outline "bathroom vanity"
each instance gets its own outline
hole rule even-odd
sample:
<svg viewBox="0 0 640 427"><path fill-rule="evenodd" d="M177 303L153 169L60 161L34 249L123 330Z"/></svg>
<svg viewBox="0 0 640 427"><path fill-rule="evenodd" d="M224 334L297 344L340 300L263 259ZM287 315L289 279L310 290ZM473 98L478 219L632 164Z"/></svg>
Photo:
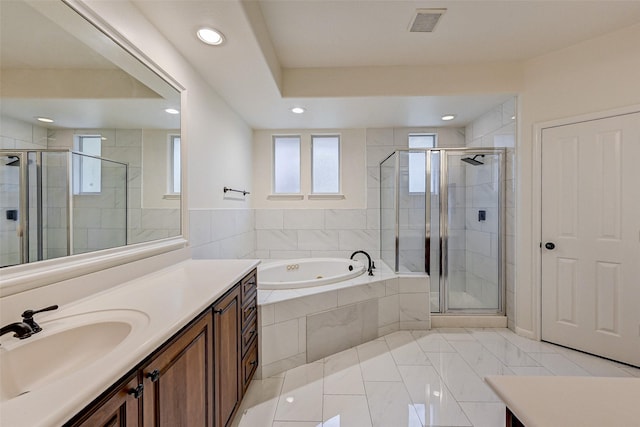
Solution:
<svg viewBox="0 0 640 427"><path fill-rule="evenodd" d="M104 333L103 340L108 342L114 334L109 330L114 324L125 323L119 315L123 312L135 312L123 339L111 349L87 362L77 362L77 368L51 381L33 385L15 397L5 396L0 406L0 424L10 426L119 426L190 425L224 427L230 425L258 365L258 356L256 260L189 260L61 308L58 312L42 318L41 342L63 336L64 326L97 312L104 313L97 324L95 320L84 322L91 325L98 324L97 333ZM28 341L6 344L2 345L11 353ZM116 318L109 320L108 315L111 311Z"/></svg>

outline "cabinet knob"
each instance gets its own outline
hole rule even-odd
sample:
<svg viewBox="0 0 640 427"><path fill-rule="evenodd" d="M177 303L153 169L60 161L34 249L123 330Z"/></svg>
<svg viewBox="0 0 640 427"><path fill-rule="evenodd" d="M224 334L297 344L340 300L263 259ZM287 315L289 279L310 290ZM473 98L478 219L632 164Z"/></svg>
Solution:
<svg viewBox="0 0 640 427"><path fill-rule="evenodd" d="M160 373L158 369L154 369L153 371L146 374L146 377L150 379L153 382L159 381Z"/></svg>
<svg viewBox="0 0 640 427"><path fill-rule="evenodd" d="M129 394L134 396L134 398L138 399L142 396L144 387L143 384L137 384L139 385L135 388L129 390L128 393Z"/></svg>
<svg viewBox="0 0 640 427"><path fill-rule="evenodd" d="M257 366L258 363L257 360L253 360L255 361L251 361L250 364L250 365L255 366Z"/></svg>

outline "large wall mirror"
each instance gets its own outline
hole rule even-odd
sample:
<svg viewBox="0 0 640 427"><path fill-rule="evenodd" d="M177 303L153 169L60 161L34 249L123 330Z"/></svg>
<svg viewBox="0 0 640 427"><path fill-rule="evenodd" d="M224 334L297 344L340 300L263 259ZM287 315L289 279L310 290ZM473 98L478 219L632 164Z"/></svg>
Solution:
<svg viewBox="0 0 640 427"><path fill-rule="evenodd" d="M1 193L0 242L0 272L8 272L15 266L181 236L181 181L180 92L148 67L63 2L1 1L0 69L0 189Z"/></svg>

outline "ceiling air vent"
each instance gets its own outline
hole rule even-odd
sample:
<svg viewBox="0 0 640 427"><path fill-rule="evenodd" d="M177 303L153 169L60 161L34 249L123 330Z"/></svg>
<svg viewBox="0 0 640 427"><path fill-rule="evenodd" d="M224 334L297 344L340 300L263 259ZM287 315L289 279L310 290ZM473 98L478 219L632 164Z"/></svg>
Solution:
<svg viewBox="0 0 640 427"><path fill-rule="evenodd" d="M441 17L446 11L446 9L416 9L416 15L411 24L409 30L411 32L433 32L438 22Z"/></svg>

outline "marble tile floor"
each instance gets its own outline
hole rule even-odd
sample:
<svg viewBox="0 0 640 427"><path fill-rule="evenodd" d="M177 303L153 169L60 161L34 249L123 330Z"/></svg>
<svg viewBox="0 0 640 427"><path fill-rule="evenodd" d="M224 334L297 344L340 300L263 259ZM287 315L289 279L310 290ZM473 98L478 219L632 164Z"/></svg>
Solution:
<svg viewBox="0 0 640 427"><path fill-rule="evenodd" d="M493 427L504 426L505 406L481 379L487 375L527 375L640 376L639 369L557 346L520 337L508 329L434 329L429 331L399 331L272 377L252 382L233 423L233 427L391 427L454 426Z"/></svg>

